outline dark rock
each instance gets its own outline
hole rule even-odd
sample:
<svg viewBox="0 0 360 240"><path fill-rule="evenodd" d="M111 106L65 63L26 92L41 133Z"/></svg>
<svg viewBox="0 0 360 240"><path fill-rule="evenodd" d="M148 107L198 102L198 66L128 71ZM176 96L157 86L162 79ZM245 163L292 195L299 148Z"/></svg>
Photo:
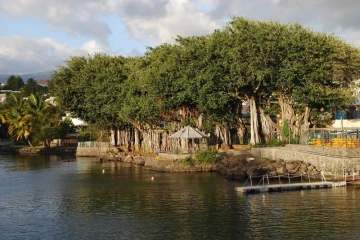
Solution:
<svg viewBox="0 0 360 240"><path fill-rule="evenodd" d="M260 168L256 166L253 166L249 168L246 172L247 176L251 176L249 175L259 177L267 173L267 170L265 170L262 168Z"/></svg>

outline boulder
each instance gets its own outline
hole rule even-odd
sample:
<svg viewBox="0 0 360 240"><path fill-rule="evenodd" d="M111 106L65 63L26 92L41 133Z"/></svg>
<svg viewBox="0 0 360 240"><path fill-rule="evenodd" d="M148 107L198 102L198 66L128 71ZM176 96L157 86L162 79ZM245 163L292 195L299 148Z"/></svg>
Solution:
<svg viewBox="0 0 360 240"><path fill-rule="evenodd" d="M114 147L113 146L110 150L111 153L115 154L115 155L119 153L120 151L118 148Z"/></svg>
<svg viewBox="0 0 360 240"><path fill-rule="evenodd" d="M145 159L144 158L140 156L135 156L137 157L134 157L132 162L139 165L144 165L145 163Z"/></svg>
<svg viewBox="0 0 360 240"><path fill-rule="evenodd" d="M268 174L268 176L277 176L277 172L275 171L270 171Z"/></svg>
<svg viewBox="0 0 360 240"><path fill-rule="evenodd" d="M276 168L278 168L272 163L273 164L269 164L268 167L269 171L271 172L272 171L276 172ZM279 165L279 167L280 167L280 166Z"/></svg>
<svg viewBox="0 0 360 240"><path fill-rule="evenodd" d="M266 170L262 168L260 168L256 166L251 166L253 167L248 168L246 172L247 176L251 176L249 175L256 177L260 177L265 174L267 173L267 168Z"/></svg>
<svg viewBox="0 0 360 240"><path fill-rule="evenodd" d="M296 167L293 163L289 162L290 163L286 163L285 167L288 172L293 171L295 168Z"/></svg>
<svg viewBox="0 0 360 240"><path fill-rule="evenodd" d="M127 155L123 161L124 162L128 162L129 163L133 162L133 157L131 155Z"/></svg>
<svg viewBox="0 0 360 240"><path fill-rule="evenodd" d="M281 166L282 167L276 168L276 173L279 175L284 175L286 173L286 169L285 168Z"/></svg>

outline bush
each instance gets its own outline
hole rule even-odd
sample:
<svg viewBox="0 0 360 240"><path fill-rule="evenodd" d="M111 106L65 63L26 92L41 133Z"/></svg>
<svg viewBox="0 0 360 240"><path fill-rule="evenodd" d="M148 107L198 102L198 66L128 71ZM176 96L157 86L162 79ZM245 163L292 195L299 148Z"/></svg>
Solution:
<svg viewBox="0 0 360 240"><path fill-rule="evenodd" d="M195 159L196 163L201 164L214 164L218 161L220 156L218 151L216 150L212 150L208 149L210 150L205 150L201 151L197 154L196 155Z"/></svg>
<svg viewBox="0 0 360 240"><path fill-rule="evenodd" d="M190 157L185 157L187 158L183 159L183 164L186 166L190 166L194 165L194 162L192 158Z"/></svg>
<svg viewBox="0 0 360 240"><path fill-rule="evenodd" d="M261 142L263 143L261 143L256 144L250 147L254 148L269 147L284 146L285 144L285 143L276 139L273 139L271 140L267 143Z"/></svg>
<svg viewBox="0 0 360 240"><path fill-rule="evenodd" d="M280 141L277 140L277 139L273 139L269 141L268 145L271 146L284 146L284 142Z"/></svg>

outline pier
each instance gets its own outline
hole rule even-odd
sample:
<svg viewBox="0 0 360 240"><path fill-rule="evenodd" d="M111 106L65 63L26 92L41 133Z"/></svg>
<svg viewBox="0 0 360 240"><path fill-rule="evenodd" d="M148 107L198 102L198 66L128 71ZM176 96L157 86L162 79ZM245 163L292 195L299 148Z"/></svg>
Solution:
<svg viewBox="0 0 360 240"><path fill-rule="evenodd" d="M314 189L327 188L342 187L347 185L345 181L332 182L330 181L325 181L321 182L317 182L297 183L284 184L264 185L252 186L240 187L236 187L235 190L239 192L248 193L272 192L277 192L286 191L297 190Z"/></svg>

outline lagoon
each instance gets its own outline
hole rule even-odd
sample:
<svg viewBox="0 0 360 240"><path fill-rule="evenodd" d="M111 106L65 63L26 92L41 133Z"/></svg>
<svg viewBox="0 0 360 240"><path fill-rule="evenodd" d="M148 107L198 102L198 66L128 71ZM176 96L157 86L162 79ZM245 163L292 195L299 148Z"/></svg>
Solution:
<svg viewBox="0 0 360 240"><path fill-rule="evenodd" d="M37 155L32 156L12 155L0 155L0 239L177 239L360 239L360 189L353 186L340 188L296 191L292 192L251 194L247 195L233 191L235 187L243 186L241 182L229 181L217 173L168 173L148 171L141 166L116 162L100 163L94 158L75 158L71 156Z"/></svg>

